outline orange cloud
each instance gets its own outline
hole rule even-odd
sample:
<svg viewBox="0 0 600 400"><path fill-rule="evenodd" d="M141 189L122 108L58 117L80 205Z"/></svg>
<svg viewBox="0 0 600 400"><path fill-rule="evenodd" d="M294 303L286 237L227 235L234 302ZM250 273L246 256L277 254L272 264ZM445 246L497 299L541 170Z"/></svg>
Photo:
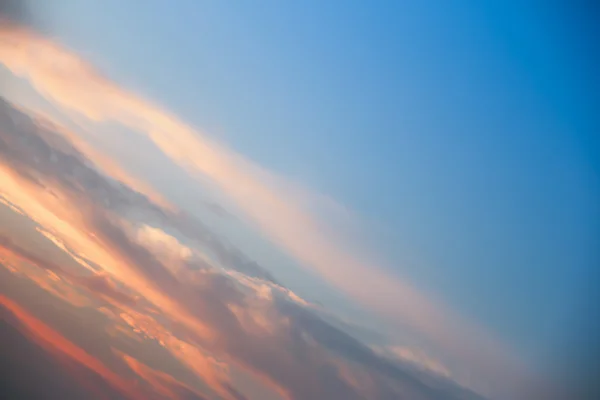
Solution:
<svg viewBox="0 0 600 400"><path fill-rule="evenodd" d="M150 316L132 310L120 314L121 320L125 322L131 330L116 329L116 331L128 337L147 340L154 340L172 355L174 359L186 368L202 382L206 384L211 390L225 400L240 400L236 395L236 391L229 375L229 367L193 344L180 339ZM175 383L167 374L156 371L134 359L122 353L114 351L123 358L130 367L150 383L158 385ZM121 325L116 325L118 329ZM176 386L184 385L180 383Z"/></svg>
<svg viewBox="0 0 600 400"><path fill-rule="evenodd" d="M201 393L177 380L170 375L163 372L157 371L140 362L134 358L122 353L121 354L123 359L131 369L149 384L155 392L173 400L189 398L187 394L192 393L199 397L204 398Z"/></svg>
<svg viewBox="0 0 600 400"><path fill-rule="evenodd" d="M115 286L105 281L109 276L117 280L161 310L163 316L181 326L196 340L211 344L223 334L215 332L215 327L206 324L198 315L206 313L202 298L195 295L197 288L177 282L161 264L151 258L151 253L144 254L145 248L135 249L134 242L127 248L127 239L124 235L120 238L110 236L121 232L116 226L112 227L110 222L104 217L94 220L94 213L85 202L64 191L58 186L39 185L21 177L17 172L0 162L0 183L8 202L20 205L23 215L32 219L44 228L37 229L49 240L80 264L85 258L107 273L100 279L93 278L91 283L88 278L68 274L59 266L16 246L8 239L4 238L5 252L11 252L11 257L15 257L44 269L68 276L72 282L88 288L96 294ZM169 349L173 356L227 400L231 396L230 385L224 374L211 357L207 357L194 345L183 342L171 335L165 335L163 345L170 344ZM253 369L253 365L246 363L241 368ZM127 309L126 304L120 304L121 309ZM88 264L86 269L94 269ZM218 351L224 350L216 346ZM146 271L151 275L145 276Z"/></svg>
<svg viewBox="0 0 600 400"><path fill-rule="evenodd" d="M95 272L93 276L79 276L69 272L47 259L18 246L8 238L0 236L0 254L29 263L68 279L72 284L89 290L95 295L110 300L118 299L117 307L126 311L121 314L128 324L138 332L143 332L153 337L183 365L190 370L224 399L234 399L226 369L212 357L207 355L194 344L182 341L171 334L153 319L130 308L135 300L118 290L112 281L113 277L161 309L162 316L181 325L197 340L203 340L210 344L213 340L214 327L206 324L197 315L193 315L187 308L200 312L205 307L201 297L194 296L195 287L178 283L173 277L166 279L169 270L156 262L152 267L150 257L145 264L143 254L129 253L121 246L127 244L127 237L121 239L110 236L110 223L103 227L96 221L85 203L68 193L61 191L59 186L39 185L32 183L0 162L0 180L7 199L22 206L23 215L33 219L44 228L37 227L37 231L87 269ZM151 231L151 244L167 242L167 250L173 243L173 238ZM186 257L186 252L176 251L173 256ZM148 277L139 272L145 268L152 273ZM98 266L93 268L85 262L84 258ZM106 272L97 273L94 268L102 268ZM47 282L38 282L45 289ZM120 229L114 228L113 234L118 233ZM169 289L165 292L161 285ZM243 368L253 368L246 364Z"/></svg>
<svg viewBox="0 0 600 400"><path fill-rule="evenodd" d="M17 152L19 159L10 168L0 168L0 178L4 178L7 198L22 204L25 215L36 212L38 222L60 223L56 226L39 228L49 240L77 260L89 260L89 267L107 271L106 279L113 270L117 281L131 276L139 281L120 281L142 296L149 296L151 301L160 311L156 316L178 333L177 338L153 319L122 304L114 308L120 311L120 318L133 328L133 332L154 339L177 360L225 399L242 398L229 381L229 367L247 374L254 384L263 383L260 390L277 394L286 399L326 398L334 391L339 398L360 400L356 385L350 385L336 368L329 350L340 352L344 362L355 360L360 363L359 367L404 382L400 372L382 364L360 344L311 315L296 302L281 302L276 286L266 286L258 279L248 278L240 274L230 275L213 271L182 269L180 276L174 276L146 246L159 246L154 252L171 254L166 259L186 258L189 252L181 251L180 244L163 232L155 231L141 244L129 237L126 231L127 221L89 197L94 195L85 184L87 175L80 179L64 174L43 173L46 164L39 165L34 159L30 165L19 160L31 159L29 151ZM4 245L31 263L36 262L44 268L42 259L19 249L8 241ZM207 339L193 324L205 327L216 334ZM153 303L152 295L167 299L174 308L165 307L164 303ZM50 159L54 152L45 152L39 160ZM35 181L19 174L31 171ZM95 179L92 187L103 187L102 181ZM60 267L52 263L47 270L59 271ZM69 187L82 187L83 190L71 191ZM144 210L143 203L132 202ZM104 314L110 317L115 315L104 310ZM113 262L105 268L104 262ZM208 355L207 350L215 352Z"/></svg>
<svg viewBox="0 0 600 400"><path fill-rule="evenodd" d="M112 371L97 359L67 339L59 333L32 315L26 310L5 296L0 295L0 305L10 312L13 320L13 324L26 336L32 341L40 346L48 352L60 358L65 358L75 362L100 376L113 388L129 399L145 399L146 397L132 386L132 382L126 380L121 377Z"/></svg>
<svg viewBox="0 0 600 400"><path fill-rule="evenodd" d="M155 370L142 363L138 360L124 353L113 350L128 366L134 372L152 387L152 391L161 395L166 399L179 400L183 400L189 398L189 394L193 394L204 400L204 397L201 393L187 385L177 380L167 373Z"/></svg>
<svg viewBox="0 0 600 400"><path fill-rule="evenodd" d="M90 304L90 299L83 295L71 284L66 282L53 272L49 270L41 270L36 267L29 267L23 264L22 259L16 257L12 251L8 251L0 246L0 264L15 276L24 277L32 281L35 285L61 300L75 307L83 307Z"/></svg>
<svg viewBox="0 0 600 400"><path fill-rule="evenodd" d="M179 304L161 290L156 283L151 281L132 266L136 261L127 258L109 242L94 233L94 226L87 218L85 212L89 207L85 204L78 204L77 200L55 188L50 192L22 178L8 167L0 164L0 184L5 196L14 204L18 204L27 216L51 232L69 247L101 267L111 277L118 281L194 331L200 338L209 339L215 334L208 327L195 318ZM51 264L46 266L53 268L58 267ZM30 261L37 262L40 258L36 258Z"/></svg>
<svg viewBox="0 0 600 400"><path fill-rule="evenodd" d="M51 41L24 29L12 27L0 31L0 61L16 74L27 78L39 92L68 110L78 112L95 121L114 121L148 137L167 155L201 183L207 179L229 196L246 215L270 237L272 241L280 245L303 264L313 269L327 280L345 291L363 304L377 311L395 326L411 326L421 334L453 356L478 369L494 375L501 370L514 370L518 364L505 348L458 315L415 288L409 283L391 276L381 268L346 250L337 238L328 235L318 221L294 198L299 192L275 175L209 139L164 110L109 81L82 59Z"/></svg>
<svg viewBox="0 0 600 400"><path fill-rule="evenodd" d="M82 307L90 305L91 303L90 299L79 292L75 287L61 279L56 280L51 274L51 272L43 273L37 273L29 271L24 274L39 287L61 300L76 307ZM23 272L23 268L19 268L19 272Z"/></svg>
<svg viewBox="0 0 600 400"><path fill-rule="evenodd" d="M120 304L130 306L135 305L136 299L132 296L118 289L109 277L105 274L101 274L97 273L90 276L82 276L76 275L55 264L46 257L42 258L31 252L14 244L9 238L0 235L0 253L18 260L27 262L47 272L53 276L55 281L62 281L61 276L72 285L85 288L94 295L109 301L115 301ZM50 292L74 305L82 305L88 303L83 298L72 290L58 290L45 279L41 278L35 274L30 274L30 279L34 280L40 286Z"/></svg>
<svg viewBox="0 0 600 400"><path fill-rule="evenodd" d="M10 202L10 201L0 194L0 204L7 206L10 210L14 212L23 216L25 216L25 213L16 205Z"/></svg>

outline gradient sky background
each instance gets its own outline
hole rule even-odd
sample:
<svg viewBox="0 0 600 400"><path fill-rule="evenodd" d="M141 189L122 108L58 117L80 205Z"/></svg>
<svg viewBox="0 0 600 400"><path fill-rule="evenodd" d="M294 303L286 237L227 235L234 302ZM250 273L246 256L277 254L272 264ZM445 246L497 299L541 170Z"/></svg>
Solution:
<svg viewBox="0 0 600 400"><path fill-rule="evenodd" d="M50 34L89 60L118 83L167 107L185 120L267 168L339 201L361 219L361 228L352 231L353 240L364 241L393 274L408 279L490 331L537 368L546 369L559 362L582 327L590 325L591 278L598 260L600 182L599 123L594 104L599 104L594 37L598 30L581 6L537 7L522 1L451 1L435 4L424 2L240 2L234 5L213 1L117 1L61 0L34 5ZM274 265L268 265L277 276L287 276Z"/></svg>

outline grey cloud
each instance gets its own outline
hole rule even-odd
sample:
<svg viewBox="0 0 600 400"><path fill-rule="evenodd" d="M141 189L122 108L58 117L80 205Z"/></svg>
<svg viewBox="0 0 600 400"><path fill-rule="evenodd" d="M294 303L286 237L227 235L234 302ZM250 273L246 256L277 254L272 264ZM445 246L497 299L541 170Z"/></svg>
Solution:
<svg viewBox="0 0 600 400"><path fill-rule="evenodd" d="M80 375L66 374L64 366L65 362L55 359L33 343L7 321L8 313L4 308L0 307L0 339L3 343L0 347L0 392L4 398L21 399L51 398L62 399L71 399L84 398L92 400L107 398L118 400L125 400L122 395L100 380L96 379L97 393L90 393L89 389L82 380L83 368L75 369Z"/></svg>
<svg viewBox="0 0 600 400"><path fill-rule="evenodd" d="M288 301L279 300L278 306L282 313L291 317L296 329L309 334L316 341L325 348L340 355L346 359L357 363L405 385L412 387L424 398L436 398L482 400L484 399L475 393L465 389L452 382L441 377L426 376L428 383L422 381L422 373L407 365L401 366L376 354L373 350L345 332L326 322L310 310Z"/></svg>
<svg viewBox="0 0 600 400"><path fill-rule="evenodd" d="M0 97L0 122L3 128L0 132L0 159L9 164L13 170L26 179L43 188L47 186L57 186L69 193L83 206L110 211L131 220L153 221L158 225L169 226L212 253L224 267L234 269L251 276L277 283L274 277L264 268L247 257L239 250L219 237L195 217L184 211L173 211L164 209L154 204L144 195L117 181L99 172L85 156L58 132L59 128L52 123L40 117L33 117L19 110Z"/></svg>
<svg viewBox="0 0 600 400"><path fill-rule="evenodd" d="M33 12L30 1L24 0L0 0L0 23L6 23L1 20L5 19L11 22L30 26L35 25L34 13Z"/></svg>
<svg viewBox="0 0 600 400"><path fill-rule="evenodd" d="M232 358L250 370L259 371L288 390L294 399L330 398L335 399L362 399L363 397L338 375L329 358L316 347L304 339L299 331L281 328L271 335L256 334L245 329L228 305L235 305L245 309L250 294L242 292L229 277L217 274L202 274L200 280L189 279L185 284L177 279L144 247L130 241L126 234L101 213L96 213L90 221L90 226L104 245L118 252L134 268L156 284L159 289L205 323L207 323L219 333L219 337L211 349ZM195 337L193 332L185 331L187 337L202 343L201 339Z"/></svg>

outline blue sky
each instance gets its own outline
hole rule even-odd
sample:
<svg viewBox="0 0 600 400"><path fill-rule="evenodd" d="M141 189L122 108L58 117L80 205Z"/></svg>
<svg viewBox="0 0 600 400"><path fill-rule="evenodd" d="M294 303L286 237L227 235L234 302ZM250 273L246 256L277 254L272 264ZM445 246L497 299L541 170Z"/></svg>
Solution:
<svg viewBox="0 0 600 400"><path fill-rule="evenodd" d="M563 355L556 350L571 338L573 326L586 325L588 283L599 255L593 244L598 232L600 158L598 154L598 119L593 110L599 87L591 67L594 63L588 20L574 7L539 9L520 1L490 2L451 1L437 6L423 2L327 2L249 2L233 5L222 2L107 1L63 0L46 11L52 35L93 63L118 83L162 105L258 164L333 198L360 217L362 228L356 235L397 276L407 278L508 343L529 362L544 369Z"/></svg>

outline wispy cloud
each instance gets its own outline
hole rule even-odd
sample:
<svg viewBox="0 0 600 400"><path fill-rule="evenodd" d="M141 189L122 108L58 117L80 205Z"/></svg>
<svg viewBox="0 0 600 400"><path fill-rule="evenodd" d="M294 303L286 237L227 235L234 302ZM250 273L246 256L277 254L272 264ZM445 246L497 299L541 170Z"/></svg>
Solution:
<svg viewBox="0 0 600 400"><path fill-rule="evenodd" d="M166 154L199 182L209 181L230 197L245 214L274 242L281 246L304 265L312 269L365 305L376 310L396 327L409 325L436 345L481 372L494 376L516 368L517 363L506 349L468 321L403 280L391 276L380 267L347 250L338 238L326 233L321 222L313 217L295 197L298 193L290 183L210 139L158 106L118 86L103 76L84 60L53 42L27 30L13 27L4 29L0 34L0 60L16 74L27 78L40 93L71 112L78 112L95 121L111 121L119 123L149 138Z"/></svg>
<svg viewBox="0 0 600 400"><path fill-rule="evenodd" d="M290 301L293 293L262 279L269 274L260 270L250 278L239 270L222 274L215 274L208 259L189 259L192 250L161 230L147 227L173 224L173 231L202 240L211 235L198 224L184 221L183 214L165 198L104 154L97 151L67 129L59 133L74 147L85 162L91 162L102 174L87 174L85 178L62 175L52 159L37 161L44 165L33 166L6 154L0 169L0 200L15 211L36 220L56 242L79 263L103 272L85 280L70 279L74 284L113 299L119 295L115 283L142 299L165 315L198 343L211 346L227 356L230 362L248 370L289 397L318 396L330 389L314 374L306 372L306 366L327 368L337 365L334 379L341 394L366 395L350 383L360 375L346 364L339 366L340 349L320 336L324 330L334 337L340 333L324 328L295 307L303 301ZM17 75L28 79L43 96L71 112L79 113L96 122L116 122L146 137L201 185L212 185L228 196L242 213L273 241L303 264L365 305L375 310L396 328L408 326L462 364L491 379L499 386L512 385L523 371L515 356L481 329L406 281L392 276L355 249L351 250L306 207L304 199L321 197L302 189L216 142L157 105L111 82L80 57L48 39L21 27L5 24L0 30L0 61ZM390 373L377 355L355 342L347 341L353 356L344 353L342 358L378 371L376 382L384 386L380 375ZM237 254L211 238L210 245L217 261L234 264ZM337 354L333 357L312 356L310 344L296 342L298 331L309 335L319 346ZM274 344L283 347L297 346L307 354L303 364L297 361L298 351L293 354L268 350ZM151 221L146 227L137 220L128 220L126 211L133 208L142 209ZM104 175L123 183L128 192L111 189L103 179ZM341 378L343 368L352 371L352 378ZM401 356L414 357L412 350L403 350ZM120 301L132 307L136 304L122 297ZM196 271L190 274L187 268L193 261ZM81 182L91 179L95 184L86 186ZM39 262L40 267L50 271L50 266ZM211 286L222 289L218 294L212 291ZM17 252L23 259L25 251Z"/></svg>
<svg viewBox="0 0 600 400"><path fill-rule="evenodd" d="M127 353L154 370L158 366L138 357L144 354L160 354L159 368L167 360L178 365L177 374L162 370L186 385L223 399L262 398L299 400L309 398L379 399L397 397L408 392L421 399L478 397L442 377L428 374L429 381L401 363L390 362L367 346L320 317L308 303L260 273L260 265L250 269L240 268L234 261L240 259L238 252L219 244L219 239L194 219L186 219L149 201L145 196L99 172L90 160L70 147L69 142L60 144L21 114L3 102L0 116L11 115L20 121L17 125L2 122L0 135L0 182L5 208L21 219L35 221L23 236L36 235L62 255L63 264L40 255L41 247L27 248L10 235L2 241L5 253L42 271L49 271L79 291L88 294L107 321L114 347L121 351L117 344L127 340L130 347L145 346L138 354ZM143 369L150 385L167 385L170 391L181 387L165 376ZM212 258L200 256L203 250L212 252ZM185 379L190 373L195 380Z"/></svg>

